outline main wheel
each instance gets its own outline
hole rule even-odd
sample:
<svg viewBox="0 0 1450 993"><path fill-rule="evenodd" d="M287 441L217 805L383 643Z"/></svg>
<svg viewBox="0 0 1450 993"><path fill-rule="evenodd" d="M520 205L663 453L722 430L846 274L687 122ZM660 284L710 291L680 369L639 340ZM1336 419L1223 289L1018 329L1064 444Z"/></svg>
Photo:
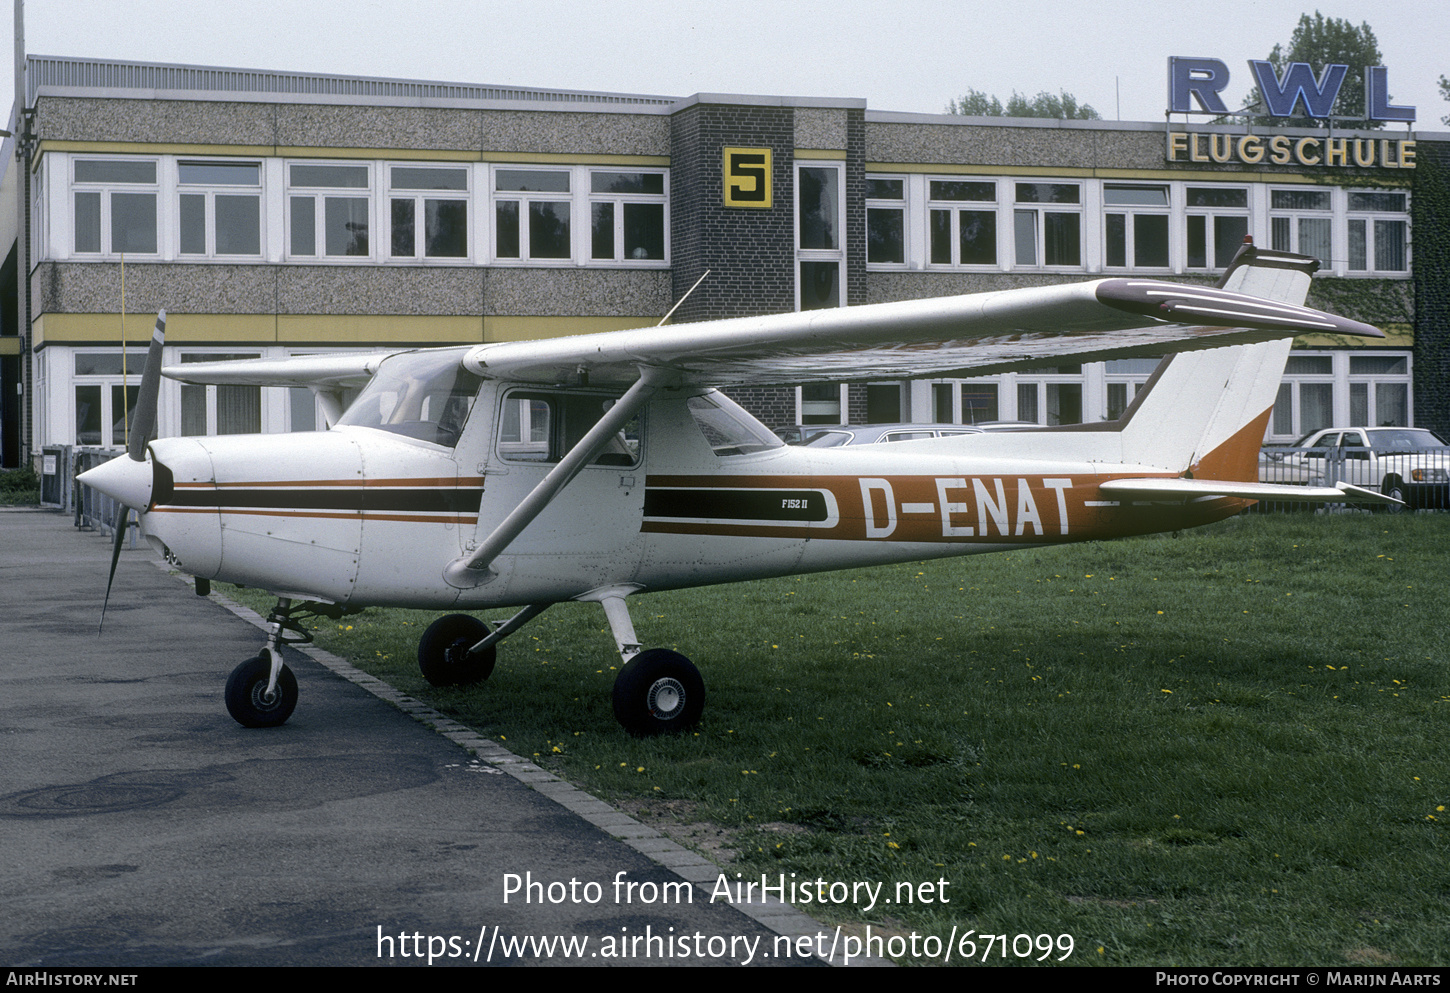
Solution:
<svg viewBox="0 0 1450 993"><path fill-rule="evenodd" d="M704 685L701 675L689 659L678 653L664 649L650 649L636 654L619 672L613 688L613 707L616 718L625 729L636 736L647 736L686 729L698 723L704 706Z"/></svg>
<svg viewBox="0 0 1450 993"><path fill-rule="evenodd" d="M490 628L484 621L467 614L451 614L438 619L426 629L418 644L418 658L420 670L425 679L434 686L466 685L486 680L491 674L496 663L496 646L492 646L480 655L470 656L467 650L489 635Z"/></svg>
<svg viewBox="0 0 1450 993"><path fill-rule="evenodd" d="M236 721L246 727L275 727L286 722L295 708L299 694L295 677L287 666L283 665L280 670L275 691L269 697L267 690L270 674L270 661L266 651L238 665L229 676L225 690L225 700L228 711Z"/></svg>

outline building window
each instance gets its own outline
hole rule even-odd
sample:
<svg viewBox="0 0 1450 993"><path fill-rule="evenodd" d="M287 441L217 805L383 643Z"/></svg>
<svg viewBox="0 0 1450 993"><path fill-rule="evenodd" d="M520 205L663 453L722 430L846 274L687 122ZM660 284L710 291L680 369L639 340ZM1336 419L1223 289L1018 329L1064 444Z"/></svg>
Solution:
<svg viewBox="0 0 1450 993"><path fill-rule="evenodd" d="M390 166L389 173L390 256L401 259L462 259L468 257L468 168Z"/></svg>
<svg viewBox="0 0 1450 993"><path fill-rule="evenodd" d="M906 261L905 182L902 178L881 177L866 177L867 242L867 260L870 265L904 265Z"/></svg>
<svg viewBox="0 0 1450 993"><path fill-rule="evenodd" d="M1248 192L1246 188L1188 186L1186 190L1187 267L1191 269L1223 269L1227 267L1248 234Z"/></svg>
<svg viewBox="0 0 1450 993"><path fill-rule="evenodd" d="M1159 364L1159 358L1131 359L1109 360L1104 363L1104 378L1106 402L1105 420L1115 420L1122 416L1136 395Z"/></svg>
<svg viewBox="0 0 1450 993"><path fill-rule="evenodd" d="M1053 426L1083 423L1084 380L1081 364L1034 368L1032 380L1019 376L1017 384L1017 419Z"/></svg>
<svg viewBox="0 0 1450 993"><path fill-rule="evenodd" d="M1402 274L1408 271L1408 217L1407 194L1399 192L1369 192L1349 191L1348 196L1348 268L1349 272Z"/></svg>
<svg viewBox="0 0 1450 993"><path fill-rule="evenodd" d="M1323 267L1329 268L1333 256L1332 245L1331 191L1325 189L1271 189L1270 194L1270 223L1272 248L1277 251L1294 252L1318 259Z"/></svg>
<svg viewBox="0 0 1450 993"><path fill-rule="evenodd" d="M665 173L661 172L595 170L590 173L591 259L598 261L644 262L649 261L664 262L667 258L667 242Z"/></svg>
<svg viewBox="0 0 1450 993"><path fill-rule="evenodd" d="M569 171L510 168L497 168L494 173L495 257L501 260L567 260L573 257L571 237L571 175Z"/></svg>
<svg viewBox="0 0 1450 993"><path fill-rule="evenodd" d="M1081 231L1081 193L1079 184L1057 183L1016 183L1014 218L1015 265L1019 266L1078 267L1082 266Z"/></svg>
<svg viewBox="0 0 1450 993"><path fill-rule="evenodd" d="M77 352L73 357L74 444L85 446L122 447L127 444L127 426L139 395L140 380L146 359L146 351L137 349L118 350Z"/></svg>
<svg viewBox="0 0 1450 993"><path fill-rule="evenodd" d="M999 420L999 382L995 381L965 381L960 384L961 398L961 424L977 424Z"/></svg>
<svg viewBox="0 0 1450 993"><path fill-rule="evenodd" d="M288 215L290 255L295 257L348 258L370 258L371 179L369 166L352 164L290 164L288 171Z"/></svg>
<svg viewBox="0 0 1450 993"><path fill-rule="evenodd" d="M1349 355L1349 423L1353 426L1383 427L1390 426L1408 426L1410 422L1410 356L1406 354Z"/></svg>
<svg viewBox="0 0 1450 993"><path fill-rule="evenodd" d="M261 256L261 167L259 162L208 162L183 160L178 162L179 256L216 257L220 256L257 257Z"/></svg>
<svg viewBox="0 0 1450 993"><path fill-rule="evenodd" d="M835 164L798 164L796 177L797 229L798 309L802 311L839 307L845 302L844 285L844 252L842 234L844 226L843 168Z"/></svg>
<svg viewBox="0 0 1450 993"><path fill-rule="evenodd" d="M1117 268L1167 268L1169 264L1169 201L1168 186L1160 184L1121 184L1107 183L1104 189L1105 266Z"/></svg>
<svg viewBox="0 0 1450 993"><path fill-rule="evenodd" d="M181 405L180 436L193 436L260 433L262 429L261 416L261 388L256 386L222 385L197 385L184 383L180 385ZM241 353L181 353L181 363L224 361L258 358L259 352Z"/></svg>
<svg viewBox="0 0 1450 993"><path fill-rule="evenodd" d="M997 202L996 182L992 180L928 180L928 197L929 261L934 266L996 266L998 258L997 247Z"/></svg>
<svg viewBox="0 0 1450 993"><path fill-rule="evenodd" d="M819 424L844 424L847 420L844 414L847 408L847 388L844 384L830 383L804 384L798 388L798 415L795 423L804 425Z"/></svg>
<svg viewBox="0 0 1450 993"><path fill-rule="evenodd" d="M118 255L155 255L158 251L157 227L158 169L156 160L122 159L75 159L73 163L73 190L74 252L82 254Z"/></svg>
<svg viewBox="0 0 1450 993"><path fill-rule="evenodd" d="M1271 434L1286 439L1303 436L1334 425L1334 401L1335 385L1332 355L1295 355L1291 354L1287 361L1283 381L1280 386L1273 409Z"/></svg>

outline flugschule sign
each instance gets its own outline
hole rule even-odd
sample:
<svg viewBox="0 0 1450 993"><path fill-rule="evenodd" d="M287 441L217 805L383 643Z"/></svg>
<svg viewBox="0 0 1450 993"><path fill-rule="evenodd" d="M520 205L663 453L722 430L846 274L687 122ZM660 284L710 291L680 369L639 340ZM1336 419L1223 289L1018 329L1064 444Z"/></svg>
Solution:
<svg viewBox="0 0 1450 993"><path fill-rule="evenodd" d="M1166 158L1172 162L1227 163L1398 169L1415 168L1415 140L1245 134L1241 135L1184 131L1169 131ZM1389 103L1387 67L1365 67L1363 114L1334 114L1348 65L1328 64L1317 79L1308 63L1291 63L1281 77L1271 62L1252 60L1248 63L1263 101L1257 115L1281 118L1292 117L1302 102L1302 115L1327 122L1337 116L1351 119L1406 123L1416 120L1415 107ZM1219 94L1231 80L1227 65L1218 59L1174 57L1168 59L1169 113L1231 114Z"/></svg>

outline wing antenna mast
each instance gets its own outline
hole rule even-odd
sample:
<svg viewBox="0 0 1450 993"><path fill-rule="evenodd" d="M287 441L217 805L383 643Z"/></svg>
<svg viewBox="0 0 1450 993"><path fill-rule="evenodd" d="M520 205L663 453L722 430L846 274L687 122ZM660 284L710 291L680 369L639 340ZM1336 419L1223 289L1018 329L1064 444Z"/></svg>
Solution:
<svg viewBox="0 0 1450 993"><path fill-rule="evenodd" d="M711 270L707 269L658 323L656 327L663 326L670 318L673 314L705 279L710 274Z"/></svg>

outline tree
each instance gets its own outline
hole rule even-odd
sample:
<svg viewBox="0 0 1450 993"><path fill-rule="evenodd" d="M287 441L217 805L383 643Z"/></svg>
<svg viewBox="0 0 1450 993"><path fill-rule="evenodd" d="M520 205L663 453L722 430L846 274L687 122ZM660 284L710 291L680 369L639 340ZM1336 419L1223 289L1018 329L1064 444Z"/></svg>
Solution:
<svg viewBox="0 0 1450 993"><path fill-rule="evenodd" d="M1075 96L1063 91L1056 95L1043 91L1030 98L1014 91L1005 108L998 98L970 88L960 100L952 100L947 107L947 113L968 116L1019 117L1083 120L1101 119L1100 114L1088 104L1079 104Z"/></svg>
<svg viewBox="0 0 1450 993"><path fill-rule="evenodd" d="M1443 99L1450 101L1450 79L1442 75L1439 79L1438 85ZM1441 119L1443 124L1450 125L1450 114Z"/></svg>
<svg viewBox="0 0 1450 993"><path fill-rule="evenodd" d="M1312 68L1316 79L1321 78L1325 65L1336 64L1348 66L1335 107L1337 114L1364 108L1364 68L1383 64L1375 33L1366 22L1356 27L1346 20L1324 17L1317 9L1314 15L1302 15L1291 37L1287 51L1277 43L1266 59L1273 65L1281 81L1290 63L1308 63ZM1307 127L1316 127L1320 122L1302 115L1289 118L1255 117L1255 123ZM1355 119L1336 122L1336 126L1350 128L1381 128L1384 123ZM1262 104L1262 95L1256 85L1249 96L1244 109L1252 109ZM1294 107L1302 111L1304 105L1301 100Z"/></svg>

